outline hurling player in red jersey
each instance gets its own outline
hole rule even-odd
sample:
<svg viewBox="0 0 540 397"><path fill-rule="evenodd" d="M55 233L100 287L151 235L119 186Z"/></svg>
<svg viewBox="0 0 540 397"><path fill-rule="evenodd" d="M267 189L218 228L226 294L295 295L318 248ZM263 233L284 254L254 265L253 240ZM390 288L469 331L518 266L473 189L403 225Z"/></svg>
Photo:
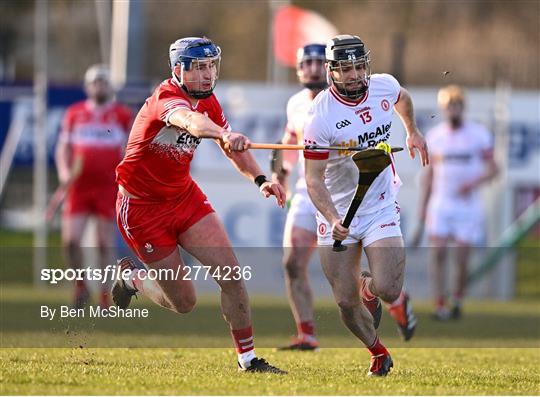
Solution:
<svg viewBox="0 0 540 397"><path fill-rule="evenodd" d="M147 270L137 269L129 258L122 259L119 264L122 270L130 274L129 280L119 280L112 289L113 299L119 307L127 307L136 291L144 294L156 303L177 313L186 313L192 310L196 301L195 289L185 269L178 246L184 249L206 266L210 266L212 276L226 267L239 266L223 226L205 195L190 176L190 163L197 147L204 138L214 140L241 173L256 184L265 197L275 196L280 207L284 206L285 195L281 185L268 181L247 148L251 142L243 135L232 131L213 92L218 76L221 50L207 38L187 37L170 44L169 55L172 78L163 81L146 101L137 116L130 134L125 157L117 168L119 191L117 202L117 222L124 239L148 269L172 269L178 277L149 280ZM214 277L220 288L222 313L230 328L238 356L239 369L246 371L284 373L255 355L249 301L245 285L241 277L222 278Z"/></svg>
<svg viewBox="0 0 540 397"><path fill-rule="evenodd" d="M56 151L56 161L59 183L67 188L62 217L62 238L66 259L70 266L79 267L82 262L81 238L90 215L96 218L97 230L96 237L99 253L99 262L102 267L114 261L115 221L115 201L117 190L115 179L115 169L121 160L123 151L132 121L132 114L129 108L114 101L109 71L104 65L94 65L88 69L85 75L85 90L88 98L72 105L67 109L64 117ZM83 280L77 280L76 284L75 299L75 308L85 307L89 297L89 291ZM101 306L109 306L108 298L109 286L103 284L100 300Z"/></svg>

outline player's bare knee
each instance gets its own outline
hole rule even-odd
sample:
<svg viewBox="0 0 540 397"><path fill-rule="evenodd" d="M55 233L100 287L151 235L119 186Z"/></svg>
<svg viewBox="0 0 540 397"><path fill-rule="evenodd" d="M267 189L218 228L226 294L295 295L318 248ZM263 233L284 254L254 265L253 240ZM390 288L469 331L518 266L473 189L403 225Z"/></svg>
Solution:
<svg viewBox="0 0 540 397"><path fill-rule="evenodd" d="M67 249L71 251L71 250L75 250L80 248L80 244L78 241L74 240L68 240L64 242L64 244L66 248Z"/></svg>
<svg viewBox="0 0 540 397"><path fill-rule="evenodd" d="M237 280L231 279L218 279L220 280L216 280L222 291L227 292L236 292L240 291L246 287L241 279Z"/></svg>
<svg viewBox="0 0 540 397"><path fill-rule="evenodd" d="M196 303L196 299L192 299L194 300L188 300L180 302L174 304L175 310L177 312L181 314L186 314L190 312L194 309Z"/></svg>
<svg viewBox="0 0 540 397"><path fill-rule="evenodd" d="M400 295L401 289L396 288L388 286L389 287L385 287L378 291L379 293L379 298L383 300L383 301L387 303L391 303L398 299L399 295Z"/></svg>
<svg viewBox="0 0 540 397"><path fill-rule="evenodd" d="M67 254L71 257L73 257L79 254L81 249L80 243L77 241L73 240L69 240L64 243L65 250Z"/></svg>
<svg viewBox="0 0 540 397"><path fill-rule="evenodd" d="M284 263L284 268L287 275L290 279L295 279L299 277L300 275L300 271L298 262L296 257L293 253L293 255L289 256L285 262Z"/></svg>
<svg viewBox="0 0 540 397"><path fill-rule="evenodd" d="M185 295L176 299L172 302L174 309L177 313L184 314L191 312L194 308L196 304L196 295L194 294L188 294L190 295Z"/></svg>

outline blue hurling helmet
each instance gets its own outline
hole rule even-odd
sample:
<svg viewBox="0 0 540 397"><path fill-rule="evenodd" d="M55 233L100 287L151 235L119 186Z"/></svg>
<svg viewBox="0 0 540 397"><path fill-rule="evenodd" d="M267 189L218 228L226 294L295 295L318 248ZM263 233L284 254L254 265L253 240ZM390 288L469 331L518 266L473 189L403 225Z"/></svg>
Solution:
<svg viewBox="0 0 540 397"><path fill-rule="evenodd" d="M297 70L301 69L303 64L307 61L312 61L317 60L322 61L322 64L324 64L326 60L325 49L326 48L324 44L313 43L305 45L297 50ZM321 90L327 87L327 83L325 74L324 67L321 70L321 75L319 81L308 81L301 77L300 78L300 82L307 88L311 90Z"/></svg>
<svg viewBox="0 0 540 397"><path fill-rule="evenodd" d="M308 44L303 47L299 48L297 52L297 63L299 64L303 61L307 59L318 59L325 60L326 58L325 50L326 46L323 44Z"/></svg>
<svg viewBox="0 0 540 397"><path fill-rule="evenodd" d="M173 77L191 97L198 99L203 99L209 97L212 93L215 87L218 78L221 55L221 49L217 46L208 38L190 37L178 39L169 46L169 65L173 70L176 65L181 65L181 71L179 76L173 71ZM186 82L183 72L192 70L193 67L200 62L205 62L208 61L212 62L216 69L215 77L213 77L211 88L206 90L201 90L188 89L184 83Z"/></svg>

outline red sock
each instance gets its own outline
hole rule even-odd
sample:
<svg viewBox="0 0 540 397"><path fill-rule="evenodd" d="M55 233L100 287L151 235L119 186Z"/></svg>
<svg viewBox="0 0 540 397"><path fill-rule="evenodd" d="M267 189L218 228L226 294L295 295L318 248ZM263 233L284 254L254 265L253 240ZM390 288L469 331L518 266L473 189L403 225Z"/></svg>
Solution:
<svg viewBox="0 0 540 397"><path fill-rule="evenodd" d="M371 301L377 297L372 293L370 289L370 285L372 281L372 277L362 277L360 283L361 281L360 289L362 298L367 301Z"/></svg>
<svg viewBox="0 0 540 397"><path fill-rule="evenodd" d="M245 328L236 330L231 330L232 337L238 354L242 354L250 351L254 349L254 343L252 327L250 326Z"/></svg>
<svg viewBox="0 0 540 397"><path fill-rule="evenodd" d="M311 321L305 321L297 324L297 329L299 338L300 337L304 336L309 336L313 337L315 334L315 326L314 321L310 320Z"/></svg>
<svg viewBox="0 0 540 397"><path fill-rule="evenodd" d="M445 305L445 298L443 297L438 297L436 301L436 307L439 308L443 308Z"/></svg>
<svg viewBox="0 0 540 397"><path fill-rule="evenodd" d="M380 342L380 340L378 336L377 335L374 341L371 346L367 347L373 357L378 355L385 354L385 355L389 354L387 350L384 345Z"/></svg>

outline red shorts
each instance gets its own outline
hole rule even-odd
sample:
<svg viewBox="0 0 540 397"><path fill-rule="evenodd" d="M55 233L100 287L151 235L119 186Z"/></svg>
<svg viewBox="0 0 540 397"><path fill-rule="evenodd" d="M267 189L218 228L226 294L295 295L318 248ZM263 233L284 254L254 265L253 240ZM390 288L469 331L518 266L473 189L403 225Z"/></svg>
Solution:
<svg viewBox="0 0 540 397"><path fill-rule="evenodd" d="M115 217L115 200L117 192L117 185L115 185L105 187L101 186L83 189L71 187L68 191L64 202L63 211L64 216L82 215L86 214L93 215L113 220Z"/></svg>
<svg viewBox="0 0 540 397"><path fill-rule="evenodd" d="M187 230L205 216L214 211L206 196L194 182L193 187L189 193L177 200L171 200L158 202L132 198L127 197L118 192L116 205L117 223L123 238L143 263L151 263L163 259L177 248L178 236Z"/></svg>

